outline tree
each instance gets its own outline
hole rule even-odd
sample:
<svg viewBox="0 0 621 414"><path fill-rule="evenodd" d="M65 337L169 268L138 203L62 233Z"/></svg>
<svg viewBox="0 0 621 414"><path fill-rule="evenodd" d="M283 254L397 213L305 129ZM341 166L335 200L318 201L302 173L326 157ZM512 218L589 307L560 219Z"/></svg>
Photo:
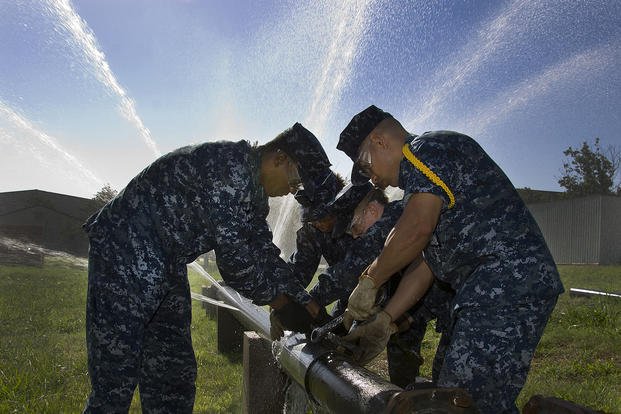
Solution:
<svg viewBox="0 0 621 414"><path fill-rule="evenodd" d="M621 195L621 183L615 187L615 181L621 162L621 155L619 149L609 145L605 153L601 150L599 138L595 138L595 142L592 148L587 142L583 142L581 149L574 149L571 146L562 153L568 158L563 164L562 175L557 182L566 189L568 195L577 196L583 196L592 194L609 195L616 193Z"/></svg>
<svg viewBox="0 0 621 414"><path fill-rule="evenodd" d="M109 183L107 183L94 195L93 200L97 202L101 207L114 198L114 197L119 193L111 187Z"/></svg>

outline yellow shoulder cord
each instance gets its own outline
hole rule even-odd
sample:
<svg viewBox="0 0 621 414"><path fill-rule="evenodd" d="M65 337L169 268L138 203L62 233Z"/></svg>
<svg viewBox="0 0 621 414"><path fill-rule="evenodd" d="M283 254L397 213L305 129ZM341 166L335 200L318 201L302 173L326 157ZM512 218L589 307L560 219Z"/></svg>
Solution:
<svg viewBox="0 0 621 414"><path fill-rule="evenodd" d="M402 151L405 157L419 170L430 180L435 184L442 188L446 193L449 199L449 203L448 208L454 207L455 203L455 198L453 194L447 185L430 169L419 160L411 151L407 143L403 146Z"/></svg>

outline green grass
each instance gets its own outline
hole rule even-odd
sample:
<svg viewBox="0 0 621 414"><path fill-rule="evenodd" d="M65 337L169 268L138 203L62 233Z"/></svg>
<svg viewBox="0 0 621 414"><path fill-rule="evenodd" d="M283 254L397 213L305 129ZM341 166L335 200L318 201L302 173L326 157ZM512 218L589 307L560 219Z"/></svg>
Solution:
<svg viewBox="0 0 621 414"><path fill-rule="evenodd" d="M84 314L86 287L86 270L49 258L44 267L0 266L0 413L80 413L89 390L84 335ZM520 407L534 394L553 395L611 413L621 413L621 300L572 298L566 293L560 299L537 350L526 386L518 401ZM239 362L216 353L215 323L206 317L200 303L194 302L193 307L193 338L198 364L198 374L195 413L235 413L241 411L242 370ZM621 266L561 266L561 273L566 288L575 287L614 291L621 291ZM430 376L431 362L438 338L431 325L423 343L424 375ZM190 275L192 291L199 291L203 281L198 275ZM386 377L386 363L378 358L372 368ZM130 412L139 412L139 404L136 396Z"/></svg>
<svg viewBox="0 0 621 414"><path fill-rule="evenodd" d="M613 413L621 413L621 299L605 298L578 298L569 296L569 288L585 288L613 292L621 291L621 266L560 266L561 274L567 292L560 297L535 354L529 377L519 400L523 405L534 394L552 395L608 412Z"/></svg>
<svg viewBox="0 0 621 414"><path fill-rule="evenodd" d="M45 267L0 266L0 413L76 413L82 410L90 388L86 364L84 326L86 287L86 270L63 262L46 259ZM242 370L239 364L216 352L216 324L205 317L200 303L194 301L192 331L198 367L197 391L195 409L196 413L235 413L241 411ZM199 292L203 281L198 275L191 275L192 290ZM139 399L136 394L130 412L140 413Z"/></svg>
<svg viewBox="0 0 621 414"><path fill-rule="evenodd" d="M569 288L584 288L612 292L621 291L621 266L559 266L566 292L560 297L535 354L527 382L518 399L518 407L522 407L532 396L537 394L562 398L609 413L621 413L621 299L603 298L573 298L569 296ZM431 363L439 338L431 325L427 331L422 347L422 356L426 360L421 373L426 376L431 376Z"/></svg>

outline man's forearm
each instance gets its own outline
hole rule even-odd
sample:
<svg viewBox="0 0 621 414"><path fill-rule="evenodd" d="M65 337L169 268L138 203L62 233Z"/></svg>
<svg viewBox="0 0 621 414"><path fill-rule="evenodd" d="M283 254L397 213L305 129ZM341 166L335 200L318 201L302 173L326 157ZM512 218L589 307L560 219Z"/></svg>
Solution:
<svg viewBox="0 0 621 414"><path fill-rule="evenodd" d="M419 239L412 243L410 239L406 239L403 234L400 234L393 229L387 239L385 247L380 254L371 264L367 272L371 276L378 286L384 284L394 274L398 272L414 260L422 251L428 242L426 238Z"/></svg>
<svg viewBox="0 0 621 414"><path fill-rule="evenodd" d="M394 274L411 263L422 251L428 243L437 223L442 205L442 199L432 194L421 193L412 196L395 226L390 233L380 254L367 270L367 274L375 281L376 286L383 284Z"/></svg>
<svg viewBox="0 0 621 414"><path fill-rule="evenodd" d="M406 271L399 284L397 290L384 309L391 317L394 321L419 301L431 286L433 282L433 274L430 269L424 261L415 261Z"/></svg>

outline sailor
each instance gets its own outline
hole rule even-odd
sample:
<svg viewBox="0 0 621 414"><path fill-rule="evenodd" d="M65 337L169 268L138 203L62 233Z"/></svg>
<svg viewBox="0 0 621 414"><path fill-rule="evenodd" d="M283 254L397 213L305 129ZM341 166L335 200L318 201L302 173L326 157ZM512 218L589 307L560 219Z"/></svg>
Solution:
<svg viewBox="0 0 621 414"><path fill-rule="evenodd" d="M268 198L294 193L303 185L306 192L313 195L315 176L331 166L317 138L297 122L265 145L256 146L247 141L230 142L222 141L184 147L160 157L141 172L112 200L88 220L84 227L90 238L86 326L89 376L92 388L84 413L115 413L128 411L135 388L139 385L142 410L146 413L192 413L195 393L196 363L190 333L191 304L186 265L205 252L215 250L219 271L227 285L260 305L287 306L290 314L305 314L312 321L323 309L312 300L286 263L279 257L280 251L272 242L272 235L267 224Z"/></svg>
<svg viewBox="0 0 621 414"><path fill-rule="evenodd" d="M361 274L359 282L349 299L347 320L371 320L358 328L374 331L372 337L377 344L385 341L394 330L393 321L420 299L436 277L449 285L456 293L451 302L450 337L438 379L438 386L465 388L470 392L482 413L518 413L515 401L525 382L533 354L560 293L564 291L556 266L538 226L514 187L501 169L473 139L457 132L445 131L427 132L419 136L412 135L390 114L373 105L354 116L341 134L337 148L345 152L353 161L352 182L371 181L382 189L389 185L402 188L407 204L378 258ZM376 313L373 307L377 289L398 271L415 260L422 252L425 257L420 266L411 266L402 278L396 293L382 311ZM421 266L428 266L431 272L417 272Z"/></svg>

